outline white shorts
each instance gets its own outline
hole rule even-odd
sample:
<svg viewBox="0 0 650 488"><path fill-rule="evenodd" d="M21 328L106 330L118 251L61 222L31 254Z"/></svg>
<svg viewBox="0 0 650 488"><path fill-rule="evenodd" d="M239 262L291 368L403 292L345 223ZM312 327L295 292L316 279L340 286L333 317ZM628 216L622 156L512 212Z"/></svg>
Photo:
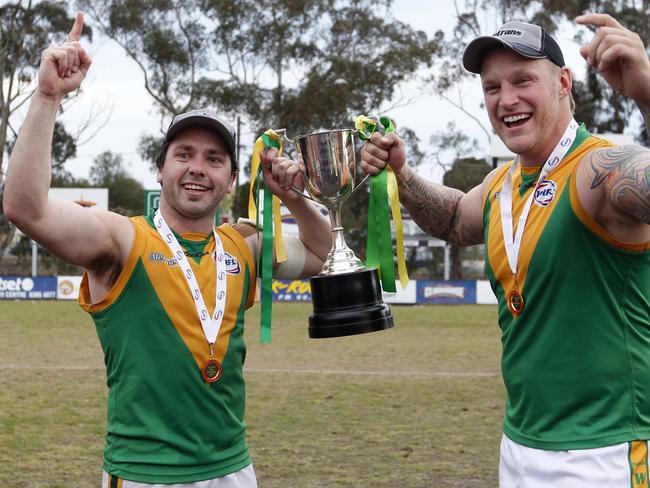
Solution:
<svg viewBox="0 0 650 488"><path fill-rule="evenodd" d="M149 484L119 479L110 475L105 471L103 471L102 482L102 488L257 488L257 483L252 463L246 467L238 471L225 476L208 480L190 483L172 484Z"/></svg>
<svg viewBox="0 0 650 488"><path fill-rule="evenodd" d="M550 451L526 447L512 441L504 435L501 442L500 452L499 483L500 488L619 488L648 488L648 441L633 441L600 448L562 451Z"/></svg>

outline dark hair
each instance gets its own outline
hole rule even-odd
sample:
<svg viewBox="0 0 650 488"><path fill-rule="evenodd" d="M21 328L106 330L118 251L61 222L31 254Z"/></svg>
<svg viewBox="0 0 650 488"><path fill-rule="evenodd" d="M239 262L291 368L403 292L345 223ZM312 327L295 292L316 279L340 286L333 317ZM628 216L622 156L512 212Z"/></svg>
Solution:
<svg viewBox="0 0 650 488"><path fill-rule="evenodd" d="M158 153L155 160L158 170L161 170L164 164L164 163L169 146L170 142L168 141L164 141L163 144Z"/></svg>

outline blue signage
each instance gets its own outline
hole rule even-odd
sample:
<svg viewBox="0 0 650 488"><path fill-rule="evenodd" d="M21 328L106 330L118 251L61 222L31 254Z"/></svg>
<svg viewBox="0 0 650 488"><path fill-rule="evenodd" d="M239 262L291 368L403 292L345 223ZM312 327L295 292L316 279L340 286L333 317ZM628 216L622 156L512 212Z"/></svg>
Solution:
<svg viewBox="0 0 650 488"><path fill-rule="evenodd" d="M0 299L25 299L29 300L52 299L57 299L57 278L54 276L38 276L34 277L14 276L0 276Z"/></svg>
<svg viewBox="0 0 650 488"><path fill-rule="evenodd" d="M447 281L417 280L417 304L476 304L476 281Z"/></svg>

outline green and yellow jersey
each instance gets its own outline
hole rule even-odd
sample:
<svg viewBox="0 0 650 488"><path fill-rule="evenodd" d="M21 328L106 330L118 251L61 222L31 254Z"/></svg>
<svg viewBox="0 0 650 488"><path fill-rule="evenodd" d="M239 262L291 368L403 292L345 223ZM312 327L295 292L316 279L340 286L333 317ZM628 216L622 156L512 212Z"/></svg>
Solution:
<svg viewBox="0 0 650 488"><path fill-rule="evenodd" d="M256 280L255 262L242 236L228 224L217 228L226 253L227 299L224 317L214 349L214 356L222 365L222 376L216 383L208 384L202 378L200 366L209 358L209 347L187 284L172 253L156 231L150 218L136 217L132 219L135 232L133 247L119 278L106 297L98 303L91 303L86 274L82 280L79 303L93 318L104 354L109 392L104 468L110 474L129 480L150 483L184 483L220 477L243 468L251 463L245 438L245 391L243 368L246 351L244 340L244 311L254 303ZM184 234L176 237L188 256L208 309L212 311L215 305L215 245L213 235Z"/></svg>
<svg viewBox="0 0 650 488"><path fill-rule="evenodd" d="M611 237L581 206L576 189L576 173L579 161L590 151L613 144L589 134L582 126L571 148L560 164L549 173L537 190L532 189L540 171L515 170L513 177L513 219L515 226L530 192L536 191L519 252L517 281L525 302L523 312L515 317L508 308L506 299L515 286L504 247L500 210L500 191L511 162L499 169L490 183L484 202L485 239L487 252L486 271L498 300L498 313L503 345L502 370L507 392L504 432L511 439L526 446L550 450L594 448L632 440L650 439L650 244L628 244Z"/></svg>

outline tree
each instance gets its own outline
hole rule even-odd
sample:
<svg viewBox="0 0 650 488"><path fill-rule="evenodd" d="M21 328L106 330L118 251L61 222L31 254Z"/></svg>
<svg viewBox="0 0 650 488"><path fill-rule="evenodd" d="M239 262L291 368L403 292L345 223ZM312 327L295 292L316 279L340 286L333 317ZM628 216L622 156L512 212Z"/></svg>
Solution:
<svg viewBox="0 0 650 488"><path fill-rule="evenodd" d="M142 184L137 181L129 175L121 155L112 153L111 151L105 151L98 155L94 160L93 164L90 169L90 180L96 187L108 188L109 192L109 210L120 214L129 216L141 214L144 200L144 190Z"/></svg>
<svg viewBox="0 0 650 488"><path fill-rule="evenodd" d="M109 210L123 215L130 216L138 215L142 214L144 199L144 189L141 183L128 175L125 175L117 177L106 185L109 191Z"/></svg>
<svg viewBox="0 0 650 488"><path fill-rule="evenodd" d="M451 167L445 174L443 178L443 184L450 187L458 189L466 193L481 183L490 171L491 167L485 159L478 159L470 157L456 159ZM461 249L456 245L451 244L451 271L450 275L451 279L462 279L462 266Z"/></svg>
<svg viewBox="0 0 650 488"><path fill-rule="evenodd" d="M134 60L144 74L145 88L154 100L155 107L163 117L183 112L198 105L197 93L200 81L200 73L208 69L212 56L207 43L207 27L215 23L204 15L201 6L203 2L194 0L144 0L82 0L78 3L94 18L102 32L121 46L129 57Z"/></svg>
<svg viewBox="0 0 650 488"><path fill-rule="evenodd" d="M34 91L34 83L37 73L43 48L62 38L67 34L74 19L68 15L68 1L45 1L19 0L0 5L0 74L3 82L0 88L0 201L3 193L5 168L4 162L13 145L17 131L11 124L11 116L29 100ZM77 138L68 133L62 124L56 123L53 141L53 178L70 179L71 175L64 170L63 165L66 160L75 155ZM0 263L7 248L14 238L16 227L7 221L0 205ZM83 36L92 37L91 28L85 28Z"/></svg>
<svg viewBox="0 0 650 488"><path fill-rule="evenodd" d="M89 172L90 182L99 187L106 186L116 179L127 175L127 171L125 167L123 158L120 154L116 154L111 151L104 151L95 157Z"/></svg>
<svg viewBox="0 0 650 488"><path fill-rule="evenodd" d="M81 0L104 34L117 41L145 74L145 86L162 118L199 106L211 106L234 119L236 115L242 116L255 135L269 128L285 128L290 136L306 133L317 129L352 127L355 116L364 113L384 113L392 103L401 103L398 88L402 82L413 80L421 69L430 65L438 50L438 41L394 19L390 12L391 0L221 0L189 1ZM350 245L358 251L365 240L365 230L354 233L355 226L365 227L367 207L363 207L365 188L345 204L343 215L344 227L353 234ZM139 153L153 162L161 146L161 137L149 134L141 139ZM233 212L241 211L243 193L239 192ZM417 143L417 137L408 137L408 144L413 148ZM240 163L243 173L250 173L249 168Z"/></svg>
<svg viewBox="0 0 650 488"><path fill-rule="evenodd" d="M153 98L157 109L164 117L203 105L216 106L221 113L243 115L256 134L267 128L287 128L290 136L324 127L350 127L356 114L377 111L394 98L396 87L403 81L412 79L421 67L429 65L437 50L437 42L390 17L390 0L357 0L350 2L322 0L297 1L293 0L224 0L188 1L81 0L106 34L117 41L140 67L145 75L145 87Z"/></svg>
<svg viewBox="0 0 650 488"><path fill-rule="evenodd" d="M2 76L2 85L0 93L0 152L0 182L4 181L4 159L8 141L7 132L11 131L15 137L17 131L10 126L10 116L28 101L34 90L33 82L37 73L43 48L62 38L67 34L74 19L68 15L68 1L26 1L20 0L0 6L0 72ZM88 28L83 31L85 36L92 37L91 30ZM64 135L63 126L59 126L57 136Z"/></svg>

